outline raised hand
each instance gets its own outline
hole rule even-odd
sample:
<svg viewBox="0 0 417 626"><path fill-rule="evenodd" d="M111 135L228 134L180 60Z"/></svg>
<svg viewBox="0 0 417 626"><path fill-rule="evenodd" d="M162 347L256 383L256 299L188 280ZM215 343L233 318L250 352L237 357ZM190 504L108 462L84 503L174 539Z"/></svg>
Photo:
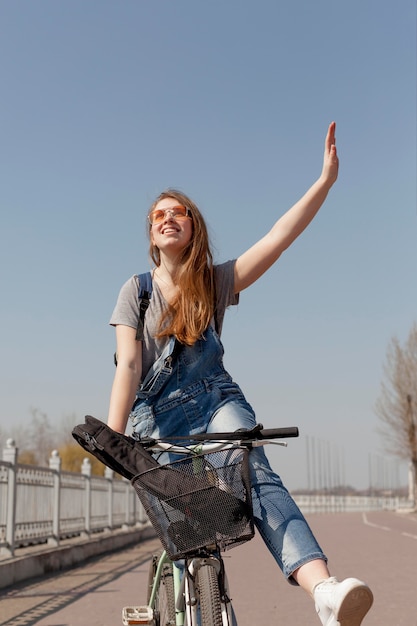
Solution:
<svg viewBox="0 0 417 626"><path fill-rule="evenodd" d="M333 185L337 178L339 166L339 160L337 155L335 131L336 131L336 123L332 122L329 126L325 141L325 146L322 172L321 177L329 186Z"/></svg>

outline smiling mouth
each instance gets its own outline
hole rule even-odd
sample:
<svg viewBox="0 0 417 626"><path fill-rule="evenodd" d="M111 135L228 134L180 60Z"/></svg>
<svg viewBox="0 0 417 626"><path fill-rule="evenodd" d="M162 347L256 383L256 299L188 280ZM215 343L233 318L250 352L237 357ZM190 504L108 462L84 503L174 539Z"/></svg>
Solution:
<svg viewBox="0 0 417 626"><path fill-rule="evenodd" d="M166 234L175 233L179 232L179 229L172 227L167 227L169 228L165 228L162 232L162 234Z"/></svg>

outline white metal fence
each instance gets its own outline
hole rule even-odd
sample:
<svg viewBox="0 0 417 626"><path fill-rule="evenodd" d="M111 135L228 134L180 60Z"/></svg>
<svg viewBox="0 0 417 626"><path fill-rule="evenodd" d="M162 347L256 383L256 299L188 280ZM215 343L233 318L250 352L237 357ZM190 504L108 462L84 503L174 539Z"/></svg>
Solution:
<svg viewBox="0 0 417 626"><path fill-rule="evenodd" d="M410 500L404 497L379 495L375 496L350 495L316 494L294 495L293 497L304 515L320 513L362 512L377 510L401 510L412 509L414 505Z"/></svg>
<svg viewBox="0 0 417 626"><path fill-rule="evenodd" d="M76 536L89 536L93 533L148 524L148 518L130 483L126 480L115 479L114 472L105 467L104 477L92 475L90 461L86 457L82 465L80 474L61 471L61 460L56 450L52 453L48 468L17 464L17 449L12 439L8 441L3 451L3 458L0 462L0 553L5 556L13 556L17 548L46 542L55 547L64 539Z"/></svg>

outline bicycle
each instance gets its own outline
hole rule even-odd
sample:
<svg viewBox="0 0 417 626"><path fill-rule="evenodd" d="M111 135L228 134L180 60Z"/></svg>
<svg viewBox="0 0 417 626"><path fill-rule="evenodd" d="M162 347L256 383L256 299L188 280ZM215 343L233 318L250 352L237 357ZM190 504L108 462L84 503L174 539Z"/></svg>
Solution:
<svg viewBox="0 0 417 626"><path fill-rule="evenodd" d="M163 546L163 551L153 556L149 573L147 605L123 607L122 617L124 625L141 624L152 626L235 626L237 622L234 616L222 551L253 539L254 528L248 458L251 448L271 444L287 446L286 442L272 440L298 436L298 427L266 429L259 425L252 430L229 433L204 434L181 438L140 440L143 445L154 454L163 454L163 464L135 476L132 483Z"/></svg>

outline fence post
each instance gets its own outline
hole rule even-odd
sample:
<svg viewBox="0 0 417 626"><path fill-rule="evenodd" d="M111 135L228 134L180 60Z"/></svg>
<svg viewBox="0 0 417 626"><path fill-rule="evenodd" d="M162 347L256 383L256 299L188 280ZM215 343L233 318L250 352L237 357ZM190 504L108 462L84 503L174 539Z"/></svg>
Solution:
<svg viewBox="0 0 417 626"><path fill-rule="evenodd" d="M131 494L130 489L130 485L129 481L125 478L122 479L125 489L125 521L122 526L123 529L128 529L130 525L131 521L130 500L131 500L130 496Z"/></svg>
<svg viewBox="0 0 417 626"><path fill-rule="evenodd" d="M105 467L104 475L108 482L108 530L111 531L113 527L113 483L114 471L107 467Z"/></svg>
<svg viewBox="0 0 417 626"><path fill-rule="evenodd" d="M52 546L58 546L60 539L60 500L61 478L61 459L57 450L53 450L49 462L49 468L54 471L53 478L53 507L52 530L52 537L48 537L48 544Z"/></svg>
<svg viewBox="0 0 417 626"><path fill-rule="evenodd" d="M9 464L8 471L7 507L6 528L6 546L1 549L2 553L9 556L14 556L15 546L15 532L16 510L17 478L17 460L18 450L13 439L7 439L6 446L3 450L3 460Z"/></svg>
<svg viewBox="0 0 417 626"><path fill-rule="evenodd" d="M82 535L89 537L91 533L91 469L92 471L90 459L84 458L81 469L81 472L84 477L85 485L85 529Z"/></svg>

